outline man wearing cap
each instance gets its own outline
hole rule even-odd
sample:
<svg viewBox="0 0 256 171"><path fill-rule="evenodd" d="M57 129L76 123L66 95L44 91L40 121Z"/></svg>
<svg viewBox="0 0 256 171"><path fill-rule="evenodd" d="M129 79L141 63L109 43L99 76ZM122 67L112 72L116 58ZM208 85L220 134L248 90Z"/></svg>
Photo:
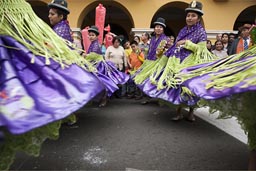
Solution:
<svg viewBox="0 0 256 171"><path fill-rule="evenodd" d="M50 21L50 23L53 27L53 29L57 35L58 34L61 37L71 42L73 42L73 39L71 35L71 30L69 24L67 20L67 16L70 12L67 7L68 4L67 4L66 0L53 0L52 2L48 4L49 9L49 13L48 17Z"/></svg>
<svg viewBox="0 0 256 171"><path fill-rule="evenodd" d="M249 29L251 28L251 24L245 24L239 28L240 33L241 31L240 38L235 39L231 45L231 46L228 53L229 55L236 54L248 49L252 44L251 43L249 33Z"/></svg>

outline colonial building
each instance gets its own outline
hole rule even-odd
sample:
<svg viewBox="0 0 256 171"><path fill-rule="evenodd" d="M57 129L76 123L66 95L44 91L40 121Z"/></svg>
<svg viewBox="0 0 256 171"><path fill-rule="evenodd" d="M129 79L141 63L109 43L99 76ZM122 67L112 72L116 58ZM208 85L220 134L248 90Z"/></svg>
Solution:
<svg viewBox="0 0 256 171"><path fill-rule="evenodd" d="M185 14L184 10L192 0L67 0L69 8L71 12L68 19L73 30L80 30L87 26L94 25L95 23L95 8L101 3L106 9L105 25L110 24L111 28L111 32L129 37L134 34L140 34L145 31L151 31L152 24L156 19L157 17L161 17L165 18L167 27L166 32L167 35L172 35L177 36L178 32L185 24ZM203 4L204 15L202 19L203 24L207 30L208 38L213 39L217 33L230 32L235 32L239 26L245 23L253 23L256 15L256 0L200 0ZM51 0L27 0L32 6L34 10L44 21L48 22L48 13L47 4L51 2Z"/></svg>

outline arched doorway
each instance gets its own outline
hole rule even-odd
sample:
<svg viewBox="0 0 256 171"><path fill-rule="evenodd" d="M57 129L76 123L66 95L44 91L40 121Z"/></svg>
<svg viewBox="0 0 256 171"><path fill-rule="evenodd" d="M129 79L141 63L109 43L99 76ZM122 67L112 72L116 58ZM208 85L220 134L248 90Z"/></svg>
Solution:
<svg viewBox="0 0 256 171"><path fill-rule="evenodd" d="M134 25L134 22L128 10L121 4L117 2L111 1L96 1L87 6L83 11L80 16L78 22L78 26L82 29L86 27L86 26L90 26L95 24L95 10L99 3L100 3L106 8L106 12L105 25L106 26L109 24L111 28L111 32L112 32L117 35L123 35L127 38L131 38L130 32L132 27L133 29Z"/></svg>
<svg viewBox="0 0 256 171"><path fill-rule="evenodd" d="M153 24L159 16L165 19L166 25L167 27L165 31L165 34L168 36L172 35L176 37L181 29L186 25L185 16L186 18L185 10L188 6L188 4L184 2L176 1L175 2L171 2L166 4L160 8L159 9L154 15L151 21L151 28L153 28ZM203 20L202 23L203 25Z"/></svg>
<svg viewBox="0 0 256 171"><path fill-rule="evenodd" d="M233 30L238 30L239 27L246 23L253 24L254 24L254 20L256 16L256 5L252 5L254 6L251 6L245 9L240 13L235 22L233 28Z"/></svg>
<svg viewBox="0 0 256 171"><path fill-rule="evenodd" d="M39 0L30 0L26 1L32 6L32 8L38 17L42 19L42 20L48 24L51 24L49 23L48 14L48 10L49 12L48 8L47 3L43 2Z"/></svg>

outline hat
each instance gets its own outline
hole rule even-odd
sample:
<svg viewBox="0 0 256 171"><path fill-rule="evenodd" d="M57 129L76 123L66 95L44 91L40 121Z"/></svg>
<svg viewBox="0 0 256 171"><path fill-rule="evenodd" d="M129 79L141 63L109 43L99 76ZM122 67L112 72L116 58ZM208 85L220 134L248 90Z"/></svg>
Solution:
<svg viewBox="0 0 256 171"><path fill-rule="evenodd" d="M48 4L48 7L51 8L55 8L65 11L68 15L70 12L68 8L67 9L67 4L66 0L53 0L52 2Z"/></svg>
<svg viewBox="0 0 256 171"><path fill-rule="evenodd" d="M250 24L245 24L237 29L240 31L241 31L245 29L250 29L252 25Z"/></svg>
<svg viewBox="0 0 256 171"><path fill-rule="evenodd" d="M98 37L99 34L98 27L97 27L95 25L91 26L88 30L88 32L94 32Z"/></svg>
<svg viewBox="0 0 256 171"><path fill-rule="evenodd" d="M194 0L189 4L188 8L185 9L186 12L192 11L197 13L198 14L202 16L204 13L202 10L203 5L201 4L203 3Z"/></svg>
<svg viewBox="0 0 256 171"><path fill-rule="evenodd" d="M165 19L160 17L158 18L157 19L154 23L154 27L156 25L160 25L164 27L166 27L165 23Z"/></svg>

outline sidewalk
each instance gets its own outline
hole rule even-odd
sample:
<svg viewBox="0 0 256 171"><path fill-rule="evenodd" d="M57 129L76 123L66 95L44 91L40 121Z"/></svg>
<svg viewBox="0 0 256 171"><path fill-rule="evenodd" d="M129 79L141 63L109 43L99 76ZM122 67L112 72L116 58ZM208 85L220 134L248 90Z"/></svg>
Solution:
<svg viewBox="0 0 256 171"><path fill-rule="evenodd" d="M241 126L238 122L236 118L234 117L227 119L218 119L219 113L220 112L216 112L212 114L209 114L209 108L205 108L207 107L203 108L200 108L195 111L195 115L200 118L213 125L237 139L245 144L247 144L248 138L247 140L247 136Z"/></svg>

